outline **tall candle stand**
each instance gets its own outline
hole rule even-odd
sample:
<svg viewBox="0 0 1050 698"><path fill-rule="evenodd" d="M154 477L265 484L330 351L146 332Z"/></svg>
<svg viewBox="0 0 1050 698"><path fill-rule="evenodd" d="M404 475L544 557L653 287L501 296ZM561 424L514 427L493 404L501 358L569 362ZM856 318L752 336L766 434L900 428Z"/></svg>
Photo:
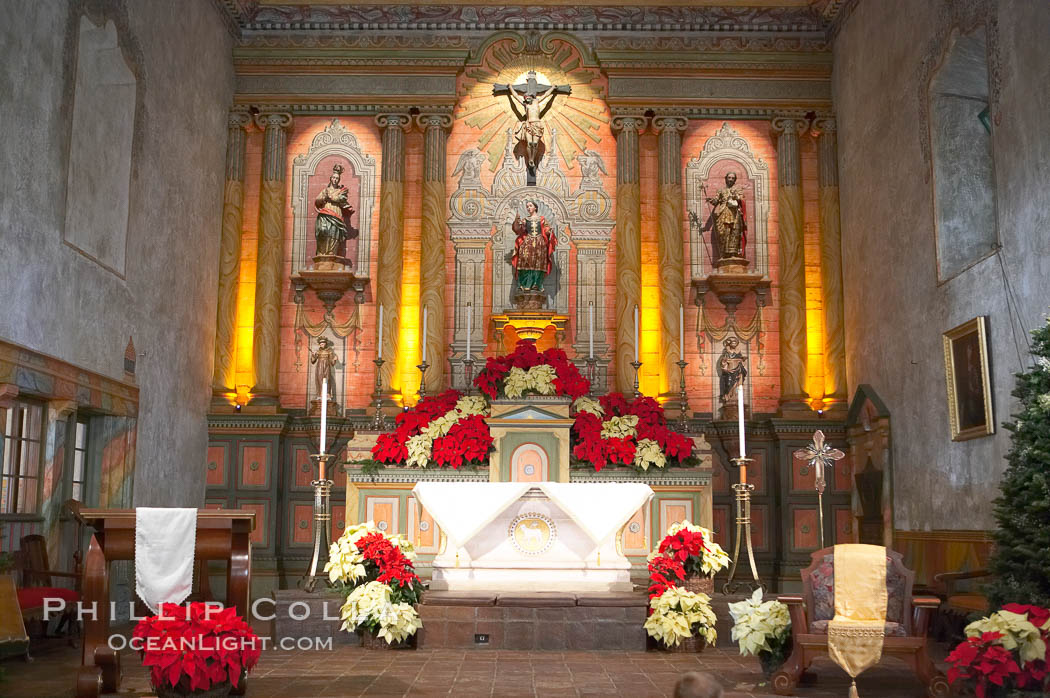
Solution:
<svg viewBox="0 0 1050 698"><path fill-rule="evenodd" d="M587 367L587 375L590 387L589 390L589 394L594 395L594 386L597 378L596 371L597 360L594 356L590 356L586 359Z"/></svg>
<svg viewBox="0 0 1050 698"><path fill-rule="evenodd" d="M331 515L331 489L334 482L327 477L327 463L333 456L328 452L310 456L312 460L316 461L318 469L318 479L311 482L314 492L313 511L314 538L312 555L309 571L299 580L299 587L307 592L313 592L318 581L330 586L329 577L323 571L329 559Z"/></svg>
<svg viewBox="0 0 1050 698"><path fill-rule="evenodd" d="M634 369L634 397L637 398L641 397L639 378L640 367L642 366L642 362L638 361L631 362L631 364Z"/></svg>
<svg viewBox="0 0 1050 698"><path fill-rule="evenodd" d="M745 586L752 591L761 585L758 574L753 548L751 532L751 493L754 489L754 485L746 482L746 471L749 464L754 462L752 458L738 457L731 460L739 468L741 475L741 482L732 485L737 506L736 529L733 556L728 578L723 588L723 594L732 594L741 586ZM744 538L753 581L734 581L740 558L741 538Z"/></svg>
<svg viewBox="0 0 1050 698"><path fill-rule="evenodd" d="M680 384L679 403L680 411L678 423L679 430L685 432L688 428L688 413L689 409L686 388L685 369L688 364L685 360L681 360L676 363L680 370Z"/></svg>
<svg viewBox="0 0 1050 698"><path fill-rule="evenodd" d="M472 396L474 388L473 384L474 372L474 368L475 360L469 355L468 358L464 360L464 370L467 394Z"/></svg>
<svg viewBox="0 0 1050 698"><path fill-rule="evenodd" d="M382 395L381 391L382 381L382 365L386 362L381 358L377 358L372 362L376 365L373 400L374 414L372 426L375 431L383 431L385 428L385 417L382 411Z"/></svg>
<svg viewBox="0 0 1050 698"><path fill-rule="evenodd" d="M419 392L418 390L420 402L421 401L426 398L425 375L427 369L429 365L424 358L421 364L420 364L415 367L419 370L421 374Z"/></svg>

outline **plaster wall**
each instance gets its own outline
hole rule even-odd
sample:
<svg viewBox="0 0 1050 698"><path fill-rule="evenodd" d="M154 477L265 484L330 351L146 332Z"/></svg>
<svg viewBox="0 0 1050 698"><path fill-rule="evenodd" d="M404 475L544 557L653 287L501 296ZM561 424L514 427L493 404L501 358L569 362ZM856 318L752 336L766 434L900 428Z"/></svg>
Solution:
<svg viewBox="0 0 1050 698"><path fill-rule="evenodd" d="M1027 331L1044 322L1050 295L1050 143L1050 92L1035 87L1050 84L1050 4L1034 0L1003 0L992 5L998 31L988 31L990 53L996 52L1002 64L998 75L990 61L991 93L1000 90L998 108L992 107L996 217L1001 250L946 281L938 282L932 173L923 152L921 134L930 70L926 61L940 62L963 9L927 0L861 0L835 41L833 87L838 125L847 369L851 395L862 382L873 385L892 415L896 529L907 530L993 528L992 504L1010 445L1009 432L1000 427L1017 405L1011 396L1013 373L1032 364L1026 345ZM959 443L950 441L941 333L978 315L989 315L989 348L996 434ZM1013 291L1010 303L1004 277Z"/></svg>
<svg viewBox="0 0 1050 698"><path fill-rule="evenodd" d="M63 0L17 0L4 4L0 28L0 120L7 135L0 142L0 297L0 337L96 372L122 379L125 347L132 336L138 356L136 380L140 388L134 504L188 506L203 504L207 406L210 396L227 113L233 92L232 42L213 3L203 0L173 3L162 0L67 2ZM126 254L124 269L108 269L67 243L66 227L80 216L101 220L110 202L101 197L83 203L90 210L66 212L70 143L80 134L71 132L78 31L84 12L95 23L115 22L122 53L137 82L128 199Z"/></svg>

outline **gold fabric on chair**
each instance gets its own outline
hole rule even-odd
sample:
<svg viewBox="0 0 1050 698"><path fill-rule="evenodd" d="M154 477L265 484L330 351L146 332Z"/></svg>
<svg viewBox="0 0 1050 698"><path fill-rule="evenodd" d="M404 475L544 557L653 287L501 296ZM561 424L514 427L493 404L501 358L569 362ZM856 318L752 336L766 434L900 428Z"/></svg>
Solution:
<svg viewBox="0 0 1050 698"><path fill-rule="evenodd" d="M828 624L828 648L830 657L854 679L849 692L850 698L858 697L855 679L862 672L878 663L882 654L887 604L886 569L886 548L879 546L856 544L844 544L834 546L835 592L835 617Z"/></svg>

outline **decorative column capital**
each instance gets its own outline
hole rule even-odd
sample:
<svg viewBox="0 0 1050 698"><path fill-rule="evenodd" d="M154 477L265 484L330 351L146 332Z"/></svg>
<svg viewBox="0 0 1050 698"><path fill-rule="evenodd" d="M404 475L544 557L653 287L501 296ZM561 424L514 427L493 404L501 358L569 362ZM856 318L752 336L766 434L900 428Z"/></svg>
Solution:
<svg viewBox="0 0 1050 698"><path fill-rule="evenodd" d="M622 133L639 133L645 129L647 122L647 118L643 115L639 114L635 115L623 114L625 115L616 115L612 117L611 126L612 130L618 134Z"/></svg>
<svg viewBox="0 0 1050 698"><path fill-rule="evenodd" d="M688 122L685 117L672 115L658 115L653 117L651 124L654 132L661 135L665 133L681 133L686 130Z"/></svg>
<svg viewBox="0 0 1050 698"><path fill-rule="evenodd" d="M231 130L246 130L252 124L253 120L252 115L247 112L241 111L230 111L228 114L228 128Z"/></svg>
<svg viewBox="0 0 1050 698"><path fill-rule="evenodd" d="M834 137L837 131L837 124L834 116L818 116L813 123L813 129L817 136L821 136L828 135Z"/></svg>
<svg viewBox="0 0 1050 698"><path fill-rule="evenodd" d="M797 136L805 133L808 127L808 121L801 115L785 115L772 118L771 127L774 133L778 136Z"/></svg>
<svg viewBox="0 0 1050 698"><path fill-rule="evenodd" d="M257 126L265 130L270 130L278 128L282 129L286 129L290 128L293 122L292 114L279 112L273 112L271 113L260 113L255 116L254 121Z"/></svg>
<svg viewBox="0 0 1050 698"><path fill-rule="evenodd" d="M453 121L451 116L447 114L434 113L428 114L420 114L415 117L415 125L426 133L435 130L451 131Z"/></svg>
<svg viewBox="0 0 1050 698"><path fill-rule="evenodd" d="M407 131L411 124L411 117L407 114L380 114L375 117L375 122L381 130L394 129L399 129L402 131Z"/></svg>

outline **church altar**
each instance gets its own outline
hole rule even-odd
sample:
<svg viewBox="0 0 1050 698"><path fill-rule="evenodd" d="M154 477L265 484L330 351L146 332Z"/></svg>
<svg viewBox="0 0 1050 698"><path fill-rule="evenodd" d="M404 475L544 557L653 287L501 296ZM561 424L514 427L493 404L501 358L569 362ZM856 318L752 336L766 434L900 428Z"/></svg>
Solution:
<svg viewBox="0 0 1050 698"><path fill-rule="evenodd" d="M413 487L413 494L441 527L445 537L434 561L430 589L443 591L486 590L575 591L631 591L630 563L623 553L619 532L633 515L653 497L653 488L641 483L447 483L422 482Z"/></svg>

